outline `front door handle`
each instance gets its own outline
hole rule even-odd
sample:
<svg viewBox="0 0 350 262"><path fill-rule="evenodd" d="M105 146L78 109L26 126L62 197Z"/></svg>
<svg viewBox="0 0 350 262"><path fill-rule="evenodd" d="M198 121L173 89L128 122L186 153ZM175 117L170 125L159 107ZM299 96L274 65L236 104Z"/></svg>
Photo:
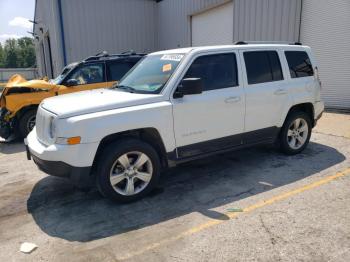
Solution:
<svg viewBox="0 0 350 262"><path fill-rule="evenodd" d="M233 103L238 102L242 99L241 98L240 96L235 96L233 97L229 97L225 99L225 103Z"/></svg>
<svg viewBox="0 0 350 262"><path fill-rule="evenodd" d="M287 91L284 89L279 89L275 91L274 94L276 95L280 95L287 94Z"/></svg>

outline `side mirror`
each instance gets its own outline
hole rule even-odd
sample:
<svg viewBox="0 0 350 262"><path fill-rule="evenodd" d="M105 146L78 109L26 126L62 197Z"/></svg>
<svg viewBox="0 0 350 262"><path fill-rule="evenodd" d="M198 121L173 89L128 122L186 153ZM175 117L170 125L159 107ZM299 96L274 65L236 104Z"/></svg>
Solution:
<svg viewBox="0 0 350 262"><path fill-rule="evenodd" d="M68 87L77 86L78 84L78 80L74 79L70 79L66 82L66 86Z"/></svg>
<svg viewBox="0 0 350 262"><path fill-rule="evenodd" d="M181 81L174 94L174 98L180 98L184 96L184 95L188 95L201 94L203 89L203 87L202 80L199 78L186 78Z"/></svg>

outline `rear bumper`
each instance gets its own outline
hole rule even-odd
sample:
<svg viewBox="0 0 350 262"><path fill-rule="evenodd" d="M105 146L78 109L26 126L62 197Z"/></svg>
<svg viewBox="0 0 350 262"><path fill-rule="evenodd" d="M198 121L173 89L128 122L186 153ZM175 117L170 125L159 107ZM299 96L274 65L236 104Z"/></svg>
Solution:
<svg viewBox="0 0 350 262"><path fill-rule="evenodd" d="M315 120L316 120L320 119L324 111L324 103L321 101L314 103L314 116Z"/></svg>
<svg viewBox="0 0 350 262"><path fill-rule="evenodd" d="M314 103L314 125L312 126L316 126L318 120L322 117L324 110L325 106L324 108L324 103L321 101Z"/></svg>

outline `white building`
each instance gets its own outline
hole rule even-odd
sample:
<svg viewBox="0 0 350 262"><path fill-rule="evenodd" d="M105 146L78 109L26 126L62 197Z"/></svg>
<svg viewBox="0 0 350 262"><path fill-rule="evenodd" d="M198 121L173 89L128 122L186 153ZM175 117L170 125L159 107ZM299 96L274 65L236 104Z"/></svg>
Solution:
<svg viewBox="0 0 350 262"><path fill-rule="evenodd" d="M323 97L328 108L350 109L350 0L344 0L157 0L36 0L34 33L36 37L37 56L40 73L51 77L58 74L63 66L104 50L114 54L132 49L139 52L149 52L157 50L189 46L227 44L242 40L251 41L276 41L301 42L312 47L319 63L320 76L323 83Z"/></svg>

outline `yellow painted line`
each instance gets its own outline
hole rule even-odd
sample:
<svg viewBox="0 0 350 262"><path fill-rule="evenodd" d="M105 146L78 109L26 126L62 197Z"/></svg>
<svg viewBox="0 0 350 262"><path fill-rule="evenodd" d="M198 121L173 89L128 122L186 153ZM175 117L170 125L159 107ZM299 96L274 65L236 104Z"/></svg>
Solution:
<svg viewBox="0 0 350 262"><path fill-rule="evenodd" d="M269 199L265 200L244 208L242 212L226 213L225 215L232 219L238 216L243 213L248 213L255 210L272 204L286 199L299 194L306 191L313 189L337 179L346 176L350 174L350 168L348 168L343 171L338 172L334 175L329 176L324 178L320 180L287 192L273 197ZM142 254L148 251L156 249L158 247L183 238L190 235L200 232L204 230L223 223L229 220L217 220L211 219L209 221L194 227L177 235L152 244L140 249L135 252L127 254L121 257L118 257L118 260L125 260Z"/></svg>

